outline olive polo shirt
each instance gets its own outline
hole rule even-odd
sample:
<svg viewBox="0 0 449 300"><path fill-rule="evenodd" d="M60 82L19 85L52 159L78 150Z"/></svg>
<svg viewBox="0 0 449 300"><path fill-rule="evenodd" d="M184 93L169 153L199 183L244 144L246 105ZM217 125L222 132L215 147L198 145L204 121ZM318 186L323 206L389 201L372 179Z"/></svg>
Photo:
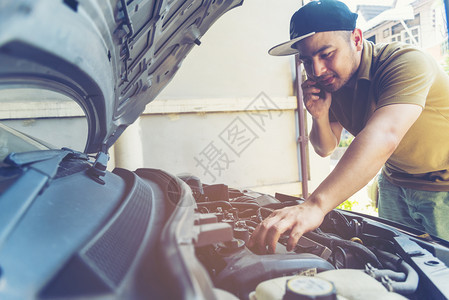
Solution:
<svg viewBox="0 0 449 300"><path fill-rule="evenodd" d="M347 130L355 136L362 130L375 110L386 105L403 103L420 105L423 109L422 113L406 134L395 151L387 161L382 171L389 181L400 186L422 190L437 191L449 191L449 77L432 57L420 50L409 45L399 43L383 44L374 44L364 39L361 63L356 76L355 88L345 86L332 95L332 102L330 110L330 121L337 121Z"/></svg>

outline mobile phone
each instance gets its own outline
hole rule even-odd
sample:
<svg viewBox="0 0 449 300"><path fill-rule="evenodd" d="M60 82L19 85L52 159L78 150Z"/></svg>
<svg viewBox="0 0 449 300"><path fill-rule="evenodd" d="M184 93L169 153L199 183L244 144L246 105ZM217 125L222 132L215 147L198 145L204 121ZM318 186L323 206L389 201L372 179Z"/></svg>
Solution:
<svg viewBox="0 0 449 300"><path fill-rule="evenodd" d="M319 84L315 84L316 89L317 88L321 90L317 93L313 93L323 99L325 98L325 91Z"/></svg>

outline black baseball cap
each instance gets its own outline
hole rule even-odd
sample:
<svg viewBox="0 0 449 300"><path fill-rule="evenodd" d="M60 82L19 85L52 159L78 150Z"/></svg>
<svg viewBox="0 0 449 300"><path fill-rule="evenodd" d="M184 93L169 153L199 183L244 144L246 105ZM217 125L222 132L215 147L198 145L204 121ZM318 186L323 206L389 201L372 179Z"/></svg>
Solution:
<svg viewBox="0 0 449 300"><path fill-rule="evenodd" d="M298 53L297 49L293 47L295 43L316 33L330 31L353 31L355 28L358 15L350 11L345 3L335 0L320 0L316 1L312 1L302 7L297 11L293 15L290 22L290 41L285 42L274 47L269 50L269 54L275 56L281 56L297 54Z"/></svg>

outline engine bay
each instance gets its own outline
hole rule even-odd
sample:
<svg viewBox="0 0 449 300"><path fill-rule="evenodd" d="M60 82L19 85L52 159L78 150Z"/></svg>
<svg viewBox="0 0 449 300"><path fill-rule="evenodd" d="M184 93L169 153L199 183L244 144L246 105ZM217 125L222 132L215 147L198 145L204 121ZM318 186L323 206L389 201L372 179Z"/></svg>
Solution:
<svg viewBox="0 0 449 300"><path fill-rule="evenodd" d="M71 157L60 166L60 173L26 211L18 210L8 211L10 216L20 216L20 222L14 223L5 218L3 235L7 236L0 251L1 299L10 299L249 299L253 300L293 299L312 294L318 299L449 299L447 280L449 273L449 246L447 242L382 219L341 210L334 210L327 214L320 227L304 235L291 253L286 250L287 235L281 237L274 254L262 253L246 245L257 225L276 209L301 203L304 199L281 194L267 195L248 190L233 189L223 184L206 185L194 176L174 176L164 171L155 169L139 169L134 172L120 168L106 174L105 185L97 183L86 171L89 167L83 159ZM67 173L68 166L81 171Z"/></svg>
<svg viewBox="0 0 449 300"><path fill-rule="evenodd" d="M308 294L318 287L322 291L322 284L310 282L298 283L298 280L325 280L325 284L331 283L330 300L337 296L343 299L421 299L425 298L446 299L449 294L449 288L442 282L449 274L449 270L446 265L449 253L441 244L445 242L397 224L389 224L384 220L378 218L341 210L334 210L327 214L321 226L315 230L306 234L301 238L292 252L286 250L288 235L281 236L274 254L259 253L254 249L250 249L246 245L253 231L273 210L302 203L304 199L282 194L271 196L247 190L232 189L223 184L207 185L194 176L180 177L189 185L196 203L195 216L195 225L200 227L205 226L210 228L200 228L198 238L195 243L195 254L206 270L216 288L224 290L241 299L292 299L287 295Z"/></svg>

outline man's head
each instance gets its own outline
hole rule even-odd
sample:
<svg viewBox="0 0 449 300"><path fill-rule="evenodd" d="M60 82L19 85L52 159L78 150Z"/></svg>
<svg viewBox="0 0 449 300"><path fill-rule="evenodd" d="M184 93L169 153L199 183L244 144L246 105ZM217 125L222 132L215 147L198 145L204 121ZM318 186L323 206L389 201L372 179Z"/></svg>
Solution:
<svg viewBox="0 0 449 300"><path fill-rule="evenodd" d="M309 79L317 82L318 86L329 92L335 92L348 83L357 71L359 67L361 59L361 52L363 48L361 29L354 29L352 32L348 31L340 31L320 32L306 38L296 43L295 46L299 53L299 57L304 67Z"/></svg>
<svg viewBox="0 0 449 300"><path fill-rule="evenodd" d="M360 62L362 46L362 34L360 30L355 28L356 24L357 14L351 12L345 4L336 0L321 0L310 2L295 12L291 19L290 26L290 41L284 43L276 46L269 50L270 55L280 56L298 54L303 63L309 77L314 80L326 90L330 92L336 91L349 81L358 69Z"/></svg>

